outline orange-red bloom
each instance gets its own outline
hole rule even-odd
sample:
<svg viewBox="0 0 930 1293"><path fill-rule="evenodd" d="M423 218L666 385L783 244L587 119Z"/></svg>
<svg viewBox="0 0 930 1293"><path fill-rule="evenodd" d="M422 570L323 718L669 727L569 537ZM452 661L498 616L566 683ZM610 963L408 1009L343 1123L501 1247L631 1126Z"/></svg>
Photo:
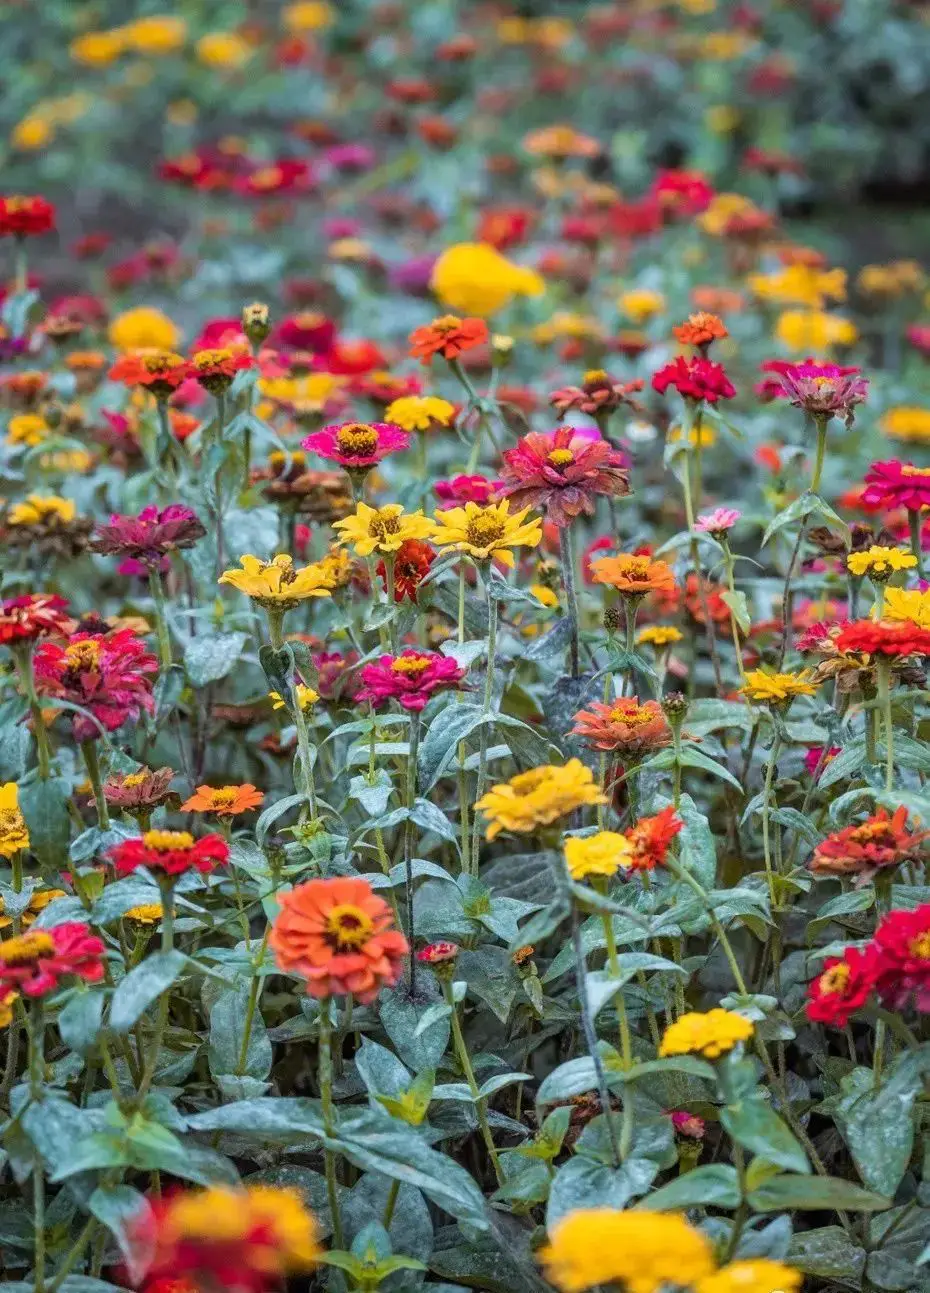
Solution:
<svg viewBox="0 0 930 1293"><path fill-rule="evenodd" d="M306 977L309 994L320 999L351 993L362 1005L374 1001L382 987L397 983L408 947L406 936L392 927L393 915L390 906L373 892L369 883L360 876L313 880L298 886L280 896L281 911L274 923L269 941L281 970Z"/></svg>
<svg viewBox="0 0 930 1293"><path fill-rule="evenodd" d="M717 315L702 310L689 316L683 324L673 327L673 336L682 344L691 345L705 352L713 341L727 337L729 333L725 325Z"/></svg>
<svg viewBox="0 0 930 1293"><path fill-rule="evenodd" d="M181 812L195 811L214 814L221 817L238 815L261 805L265 796L252 785L247 783L240 785L232 785L216 788L205 785L198 786L194 794L181 805Z"/></svg>
<svg viewBox="0 0 930 1293"><path fill-rule="evenodd" d="M244 347L231 346L200 350L195 353L190 362L187 375L194 377L208 392L214 395L223 394L229 387L238 372L255 366L255 360Z"/></svg>
<svg viewBox="0 0 930 1293"><path fill-rule="evenodd" d="M109 375L112 380L119 381L128 386L140 386L152 392L156 397L167 398L181 385L188 375L187 361L180 355L168 350L158 349L146 349L124 353L111 367Z"/></svg>
<svg viewBox="0 0 930 1293"><path fill-rule="evenodd" d="M837 650L842 654L860 652L869 655L876 654L893 657L916 655L925 656L930 655L930 631L906 622L876 622L865 620L845 624L834 639Z"/></svg>
<svg viewBox="0 0 930 1293"><path fill-rule="evenodd" d="M660 704L653 699L642 703L635 697L620 697L608 703L594 702L576 714L573 733L583 737L589 745L601 750L617 752L625 756L638 757L668 745L672 739L672 733Z"/></svg>
<svg viewBox="0 0 930 1293"><path fill-rule="evenodd" d="M14 195L0 197L0 236L11 235L19 237L33 236L49 232L55 228L56 211L54 205L40 196L34 195L29 196Z"/></svg>
<svg viewBox="0 0 930 1293"><path fill-rule="evenodd" d="M920 860L923 842L930 836L930 831L910 831L906 829L907 809L903 805L891 816L883 807L860 824L847 827L826 837L816 848L809 866L814 873L825 875L854 874L866 881L877 872L911 861Z"/></svg>
<svg viewBox="0 0 930 1293"><path fill-rule="evenodd" d="M447 360L457 359L459 355L487 342L489 334L487 323L483 319L470 317L464 318L447 314L434 320L429 324L415 329L410 335L410 355L421 360L427 367L437 353Z"/></svg>
<svg viewBox="0 0 930 1293"><path fill-rule="evenodd" d="M640 819L633 828L624 833L633 850L632 857L624 860L623 865L626 869L638 871L650 871L664 864L670 843L684 826L671 804L658 814Z"/></svg>

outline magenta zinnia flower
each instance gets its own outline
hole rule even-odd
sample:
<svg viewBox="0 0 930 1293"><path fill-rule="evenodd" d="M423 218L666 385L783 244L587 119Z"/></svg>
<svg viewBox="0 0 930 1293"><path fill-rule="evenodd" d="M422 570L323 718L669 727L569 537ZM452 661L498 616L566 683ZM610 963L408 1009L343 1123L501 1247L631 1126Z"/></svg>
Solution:
<svg viewBox="0 0 930 1293"><path fill-rule="evenodd" d="M670 386L674 387L684 399L714 404L723 398L728 399L733 398L736 392L722 365L700 356L683 357L679 356L652 375L652 387L662 395Z"/></svg>
<svg viewBox="0 0 930 1293"><path fill-rule="evenodd" d="M815 417L843 416L851 425L854 406L864 400L868 393L868 380L861 377L858 367L843 367L832 364L820 364L809 359L802 364L794 364L783 361L768 361L762 365L762 370L776 374L780 380L782 389L794 406L802 408Z"/></svg>
<svg viewBox="0 0 930 1293"><path fill-rule="evenodd" d="M593 514L595 495L621 496L630 493L625 456L604 439L591 439L570 426L562 426L549 433L530 432L513 448L503 452L504 466L499 496L512 498L515 509L530 507L546 511L547 519L560 528L582 513Z"/></svg>
<svg viewBox="0 0 930 1293"><path fill-rule="evenodd" d="M377 661L363 667L360 675L365 688L354 697L359 701L369 701L375 708L394 698L406 710L421 711L435 692L457 687L465 673L452 658L431 652L409 649L397 656L383 655Z"/></svg>
<svg viewBox="0 0 930 1293"><path fill-rule="evenodd" d="M871 463L866 476L862 499L866 505L893 509L902 507L910 511L917 511L930 506L930 469L916 467L910 463L901 463L898 459Z"/></svg>
<svg viewBox="0 0 930 1293"><path fill-rule="evenodd" d="M441 501L440 511L472 502L484 506L493 501L502 482L497 480L489 480L481 475L466 475L462 474L446 481L441 480L434 483L434 492Z"/></svg>
<svg viewBox="0 0 930 1293"><path fill-rule="evenodd" d="M167 552L191 547L207 532L193 510L181 504L174 504L160 510L151 504L136 516L113 514L108 523L98 524L90 545L95 551L109 555L120 555L138 560L151 568L158 567Z"/></svg>
<svg viewBox="0 0 930 1293"><path fill-rule="evenodd" d="M378 464L387 454L408 448L410 436L397 425L390 423L373 423L347 422L339 424L331 424L308 436L301 442L303 448L314 451L324 458L336 462L344 468L369 468Z"/></svg>
<svg viewBox="0 0 930 1293"><path fill-rule="evenodd" d="M111 732L129 720L137 721L143 711L152 712L155 707L151 689L159 667L156 657L148 652L144 642L127 629L108 634L81 632L74 634L66 647L46 640L37 647L34 659L36 686L40 695L60 698L89 711L103 728ZM83 715L75 715L73 721L74 738L79 742L96 739L100 733L96 724Z"/></svg>

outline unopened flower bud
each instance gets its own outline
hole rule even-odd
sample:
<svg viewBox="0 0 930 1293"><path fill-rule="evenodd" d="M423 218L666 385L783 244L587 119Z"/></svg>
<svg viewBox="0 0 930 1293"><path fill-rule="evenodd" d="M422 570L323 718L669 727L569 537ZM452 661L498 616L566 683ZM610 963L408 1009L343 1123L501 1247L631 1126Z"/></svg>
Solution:
<svg viewBox="0 0 930 1293"><path fill-rule="evenodd" d="M626 620L624 610L619 606L609 606L604 610L603 623L606 630L611 635L621 631L625 625Z"/></svg>
<svg viewBox="0 0 930 1293"><path fill-rule="evenodd" d="M505 334L494 334L491 338L491 348L494 365L500 368L504 367L511 361L514 345L514 338Z"/></svg>
<svg viewBox="0 0 930 1293"><path fill-rule="evenodd" d="M261 344L270 333L271 327L269 315L269 308L265 303L256 302L243 307L242 314L242 325L244 333L253 345Z"/></svg>
<svg viewBox="0 0 930 1293"><path fill-rule="evenodd" d="M672 692L666 694L661 701L661 706L670 724L676 727L681 725L687 714L689 707L689 703L686 697L680 692Z"/></svg>

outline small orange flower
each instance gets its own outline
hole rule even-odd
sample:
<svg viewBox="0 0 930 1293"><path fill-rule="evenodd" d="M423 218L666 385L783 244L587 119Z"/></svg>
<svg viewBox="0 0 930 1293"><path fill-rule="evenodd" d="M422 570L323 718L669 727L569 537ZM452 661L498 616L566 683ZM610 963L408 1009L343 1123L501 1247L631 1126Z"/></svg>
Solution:
<svg viewBox="0 0 930 1293"><path fill-rule="evenodd" d="M576 714L573 733L583 737L589 745L597 749L616 752L626 757L638 757L668 745L672 739L672 733L659 702L651 700L641 704L636 697L622 697L608 703L594 702Z"/></svg>
<svg viewBox="0 0 930 1293"><path fill-rule="evenodd" d="M487 323L481 318L463 318L453 315L447 315L435 319L431 323L415 329L410 335L410 355L421 360L423 364L428 366L434 356L438 354L449 361L457 359L459 355L487 342L489 334Z"/></svg>
<svg viewBox="0 0 930 1293"><path fill-rule="evenodd" d="M724 322L716 315L702 310L689 316L684 323L673 328L673 335L681 344L693 346L705 351L714 340L726 338L729 334Z"/></svg>
<svg viewBox="0 0 930 1293"><path fill-rule="evenodd" d="M258 807L263 803L264 795L253 785L247 783L242 785L213 788L207 785L198 786L195 792L181 807L181 812L196 811L214 814L221 817L231 817Z"/></svg>
<svg viewBox="0 0 930 1293"><path fill-rule="evenodd" d="M625 832L628 841L632 847L632 855L621 864L628 870L650 871L664 864L670 843L683 827L683 822L676 814L673 807L669 805L656 815L639 819L633 828Z"/></svg>
<svg viewBox="0 0 930 1293"><path fill-rule="evenodd" d="M611 586L616 589L624 596L639 597L651 593L674 593L676 588L674 573L667 563L642 555L624 553L619 555L600 558L590 563L594 582Z"/></svg>

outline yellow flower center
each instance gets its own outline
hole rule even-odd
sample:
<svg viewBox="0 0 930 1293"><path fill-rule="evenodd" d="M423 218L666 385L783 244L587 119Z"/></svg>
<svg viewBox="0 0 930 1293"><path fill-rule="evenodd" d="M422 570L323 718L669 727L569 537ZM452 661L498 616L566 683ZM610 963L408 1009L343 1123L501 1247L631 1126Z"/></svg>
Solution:
<svg viewBox="0 0 930 1293"><path fill-rule="evenodd" d="M583 382L584 386L605 384L610 380L606 371L602 369L593 369L585 372L583 376Z"/></svg>
<svg viewBox="0 0 930 1293"><path fill-rule="evenodd" d="M98 668L100 653L100 644L93 640L84 640L71 644L66 648L65 653L69 668L79 671L90 671Z"/></svg>
<svg viewBox="0 0 930 1293"><path fill-rule="evenodd" d="M930 476L930 468L921 468L908 464L901 467L901 474L906 476L915 477L913 476L924 477Z"/></svg>
<svg viewBox="0 0 930 1293"><path fill-rule="evenodd" d="M124 788L133 788L142 784L146 780L146 772L138 772L129 775L124 778L122 784Z"/></svg>
<svg viewBox="0 0 930 1293"><path fill-rule="evenodd" d="M506 527L505 523L497 513L488 512L470 518L467 524L466 531L467 541L475 547L482 548L487 547L504 536Z"/></svg>
<svg viewBox="0 0 930 1293"><path fill-rule="evenodd" d="M340 428L336 437L339 448L344 453L354 455L370 455L376 451L378 444L378 433L371 425L360 423L351 423Z"/></svg>
<svg viewBox="0 0 930 1293"><path fill-rule="evenodd" d="M834 966L820 976L819 987L821 992L827 994L841 993L846 990L850 976L850 969L847 964L843 963Z"/></svg>
<svg viewBox="0 0 930 1293"><path fill-rule="evenodd" d="M30 931L22 935L0 943L0 963L10 966L24 964L42 957L51 955L54 951L55 945L52 936L44 931Z"/></svg>
<svg viewBox="0 0 930 1293"><path fill-rule="evenodd" d="M373 922L366 912L352 904L341 904L334 907L329 913L326 919L326 932L338 950L359 948L367 942L374 932Z"/></svg>
<svg viewBox="0 0 930 1293"><path fill-rule="evenodd" d="M551 450L547 456L547 460L555 467L563 467L569 465L575 461L574 455L571 450L564 448Z"/></svg>
<svg viewBox="0 0 930 1293"><path fill-rule="evenodd" d="M223 787L225 788L216 789L211 792L211 806L215 809L231 806L236 801L237 791L235 787Z"/></svg>
<svg viewBox="0 0 930 1293"><path fill-rule="evenodd" d="M0 838L12 835L18 833L22 830L24 824L23 819L18 809L4 809L0 811Z"/></svg>
<svg viewBox="0 0 930 1293"><path fill-rule="evenodd" d="M922 960L926 959L930 959L930 930L921 934L910 942L909 947L910 953L915 957Z"/></svg>
<svg viewBox="0 0 930 1293"><path fill-rule="evenodd" d="M150 830L143 835L143 842L146 847L157 852L166 852L176 850L188 850L194 847L194 838L189 832L179 831Z"/></svg>
<svg viewBox="0 0 930 1293"><path fill-rule="evenodd" d="M400 531L400 521L397 516L388 514L384 510L372 516L369 523L369 536L382 540Z"/></svg>
<svg viewBox="0 0 930 1293"><path fill-rule="evenodd" d="M648 724L655 716L643 708L628 710L618 706L610 710L610 719L615 722L623 722L633 727Z"/></svg>
<svg viewBox="0 0 930 1293"><path fill-rule="evenodd" d="M215 348L198 351L193 358L194 367L201 372L206 371L227 361L233 357L233 352L228 348Z"/></svg>
<svg viewBox="0 0 930 1293"><path fill-rule="evenodd" d="M401 657L393 661L391 667L394 672L410 675L418 675L429 669L430 661L429 657L411 656L409 657Z"/></svg>

